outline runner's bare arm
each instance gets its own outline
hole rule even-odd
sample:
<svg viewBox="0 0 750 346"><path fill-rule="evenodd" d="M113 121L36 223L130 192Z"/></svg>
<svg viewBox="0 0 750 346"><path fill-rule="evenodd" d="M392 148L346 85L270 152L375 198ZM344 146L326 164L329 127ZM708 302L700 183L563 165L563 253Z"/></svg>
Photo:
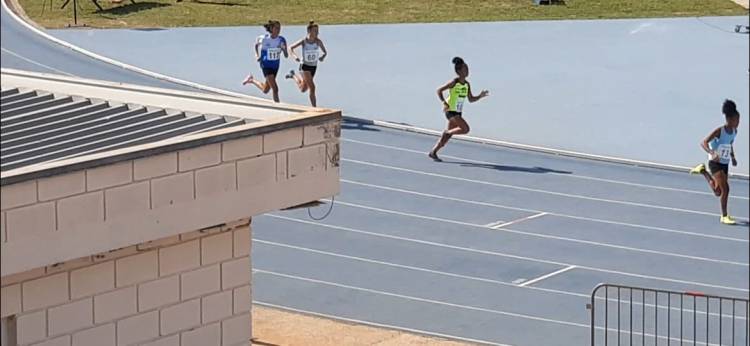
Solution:
<svg viewBox="0 0 750 346"><path fill-rule="evenodd" d="M291 54L295 61L299 62L300 60L299 56L297 55L296 54L294 50L301 45L304 39L300 39L290 46L289 49L290 54Z"/></svg>
<svg viewBox="0 0 750 346"><path fill-rule="evenodd" d="M447 109L448 105L443 95L444 91L448 90L454 86L456 82L454 78L448 82L437 89L437 94L444 107Z"/></svg>
<svg viewBox="0 0 750 346"><path fill-rule="evenodd" d="M490 93L486 90L482 90L479 95L476 96L472 94L471 87L471 86L467 81L468 89L468 98L469 102L475 102L487 96Z"/></svg>
<svg viewBox="0 0 750 346"><path fill-rule="evenodd" d="M714 138L718 138L720 134L721 130L721 126L717 128L713 131L701 142L701 146L702 148L705 152L713 156L716 154L710 149L709 145L709 142L713 140Z"/></svg>
<svg viewBox="0 0 750 346"><path fill-rule="evenodd" d="M327 57L327 50L322 40L320 39L318 39L318 43L323 53L319 59L321 62Z"/></svg>

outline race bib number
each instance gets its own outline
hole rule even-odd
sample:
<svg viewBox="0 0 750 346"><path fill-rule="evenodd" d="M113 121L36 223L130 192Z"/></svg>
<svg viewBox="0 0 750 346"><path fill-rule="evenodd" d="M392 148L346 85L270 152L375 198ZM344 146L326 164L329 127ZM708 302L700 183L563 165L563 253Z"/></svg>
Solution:
<svg viewBox="0 0 750 346"><path fill-rule="evenodd" d="M318 50L308 50L304 52L304 62L316 62L318 59L318 54L319 54Z"/></svg>
<svg viewBox="0 0 750 346"><path fill-rule="evenodd" d="M725 144L721 144L716 152L721 160L729 160L731 157L731 145Z"/></svg>
<svg viewBox="0 0 750 346"><path fill-rule="evenodd" d="M456 112L462 112L462 110L464 103L464 99L458 99L456 103Z"/></svg>
<svg viewBox="0 0 750 346"><path fill-rule="evenodd" d="M280 59L281 49L279 48L269 48L267 51L267 60L270 61L276 61Z"/></svg>

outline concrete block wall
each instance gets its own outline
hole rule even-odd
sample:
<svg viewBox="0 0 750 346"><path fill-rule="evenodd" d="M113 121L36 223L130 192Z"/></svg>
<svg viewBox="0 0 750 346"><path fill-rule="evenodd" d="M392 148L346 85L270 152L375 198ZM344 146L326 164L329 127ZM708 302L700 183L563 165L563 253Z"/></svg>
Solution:
<svg viewBox="0 0 750 346"><path fill-rule="evenodd" d="M48 266L30 271L3 277L0 289L1 294L2 318L12 318L17 346L124 346L128 345L217 346L249 345L251 334L250 312L251 308L251 229L248 218L213 228L191 232Z"/></svg>
<svg viewBox="0 0 750 346"><path fill-rule="evenodd" d="M208 227L230 220L235 220L337 194L339 187L339 150L340 122L335 120L173 152L2 186L0 209L0 246L2 250L2 277L116 248L123 248L153 240L174 237L187 230Z"/></svg>

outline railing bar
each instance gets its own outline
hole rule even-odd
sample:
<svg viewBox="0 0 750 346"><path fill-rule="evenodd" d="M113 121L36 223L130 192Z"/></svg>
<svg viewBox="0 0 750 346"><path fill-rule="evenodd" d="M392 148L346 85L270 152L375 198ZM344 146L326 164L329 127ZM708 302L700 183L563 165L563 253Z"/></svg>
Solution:
<svg viewBox="0 0 750 346"><path fill-rule="evenodd" d="M609 345L608 344L608 302L609 304L608 296L608 292L609 286L605 287L605 323L604 336L605 346Z"/></svg>
<svg viewBox="0 0 750 346"><path fill-rule="evenodd" d="M632 302L633 290L631 287L629 290L629 307L630 311L629 318L629 328L630 332L629 337L629 342L630 346L634 345L633 344L633 306Z"/></svg>
<svg viewBox="0 0 750 346"><path fill-rule="evenodd" d="M745 327L746 331L745 336L745 345L748 346L750 345L748 338L748 336L750 333L750 300L746 300L745 303L746 307L745 318Z"/></svg>
<svg viewBox="0 0 750 346"><path fill-rule="evenodd" d="M709 316L710 318L710 300L707 296L706 299L706 346L710 345L709 344L710 338L709 330L710 326Z"/></svg>
<svg viewBox="0 0 750 346"><path fill-rule="evenodd" d="M654 308L655 312L655 327L654 332L655 342L655 346L658 346L658 291L654 290L655 298Z"/></svg>
<svg viewBox="0 0 750 346"><path fill-rule="evenodd" d="M719 298L719 345L721 345L723 340L722 336L723 326L722 324L723 320L723 302L722 298Z"/></svg>
<svg viewBox="0 0 750 346"><path fill-rule="evenodd" d="M595 335L596 331L595 316L595 305L596 301L595 297L598 290L601 286L597 286L592 293L590 305L591 313L590 324L591 322L590 329L591 329L590 334L590 338L591 338L590 342L590 346L595 346Z"/></svg>
<svg viewBox="0 0 750 346"><path fill-rule="evenodd" d="M732 346L735 346L734 341L737 340L737 335L734 329L735 324L737 324L737 322L735 322L734 318L737 313L737 301L733 299L732 300Z"/></svg>
<svg viewBox="0 0 750 346"><path fill-rule="evenodd" d="M617 289L617 319L617 345L620 346L621 332L621 315L620 311L621 303L621 289L619 286Z"/></svg>

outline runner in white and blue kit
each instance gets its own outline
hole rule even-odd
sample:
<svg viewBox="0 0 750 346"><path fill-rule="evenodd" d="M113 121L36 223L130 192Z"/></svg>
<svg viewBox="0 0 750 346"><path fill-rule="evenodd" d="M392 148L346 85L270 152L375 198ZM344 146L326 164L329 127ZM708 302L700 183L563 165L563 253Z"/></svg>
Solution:
<svg viewBox="0 0 750 346"><path fill-rule="evenodd" d="M729 193L728 174L728 169L730 161L733 166L737 166L733 145L734 140L737 134L737 129L739 125L740 115L736 108L736 104L730 100L725 100L722 109L726 121L724 125L711 132L701 143L701 147L708 153L709 157L708 166L710 171L709 175L705 164L700 164L691 170L691 173L703 175L716 196L720 198L722 215L720 219L720 223L733 225L737 222L728 214L727 207Z"/></svg>
<svg viewBox="0 0 750 346"><path fill-rule="evenodd" d="M264 27L267 33L258 37L254 46L255 58L260 62L260 66L265 77L265 81L261 82L254 79L251 73L248 75L242 84L253 84L260 89L263 93L268 93L271 89L273 92L273 100L279 103L278 87L276 79L280 65L280 60L282 53L286 59L288 57L287 44L285 38L280 35L281 26L279 21L270 20Z"/></svg>

